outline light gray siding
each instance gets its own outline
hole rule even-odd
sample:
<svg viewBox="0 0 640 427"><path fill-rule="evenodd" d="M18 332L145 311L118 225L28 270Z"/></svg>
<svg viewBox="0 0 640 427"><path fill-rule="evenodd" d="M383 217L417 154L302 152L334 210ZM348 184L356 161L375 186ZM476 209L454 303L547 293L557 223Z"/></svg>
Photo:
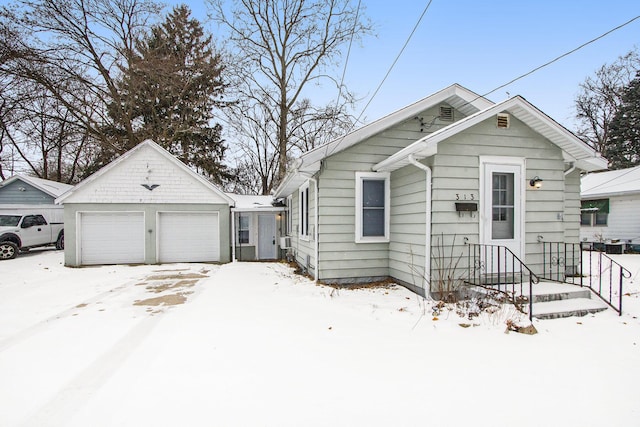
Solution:
<svg viewBox="0 0 640 427"><path fill-rule="evenodd" d="M591 242L598 242L618 239L622 241L630 240L634 243L640 242L640 222L638 219L638 212L640 212L640 195L624 195L626 196L604 197L600 197L597 199L609 199L609 212L606 226L584 226L580 227L580 235L581 239Z"/></svg>
<svg viewBox="0 0 640 427"><path fill-rule="evenodd" d="M577 168L565 176L565 208L563 220L565 229L564 242L567 243L578 243L580 240L580 218L581 214L580 185L580 172Z"/></svg>
<svg viewBox="0 0 640 427"><path fill-rule="evenodd" d="M18 179L0 188L0 205L5 205L10 204L17 205L21 204L46 205L54 205L54 197L51 196L23 181Z"/></svg>
<svg viewBox="0 0 640 427"><path fill-rule="evenodd" d="M427 243L426 230L427 209L426 200L426 172L413 166L409 166L394 172L391 176L391 233L389 247L389 275L419 293L423 294L427 278L425 271L425 248Z"/></svg>
<svg viewBox="0 0 640 427"><path fill-rule="evenodd" d="M309 223L308 232L308 236L302 236L301 211L301 206L300 191L295 191L292 195L292 223L292 229L290 233L294 257L297 263L305 269L311 276L315 275L316 268L315 249L315 213L316 209L315 202L316 198L315 195L316 189L313 181L311 179L308 183L309 212L308 217Z"/></svg>
<svg viewBox="0 0 640 427"><path fill-rule="evenodd" d="M509 129L497 129L494 118L489 119L439 144L437 154L433 156L432 251L432 289L450 274L450 268L456 265L455 279L460 280L465 277L467 265L467 248L464 243L465 239L472 243L478 243L480 236L480 214L482 210L480 195L479 156L504 156L525 158L526 167L525 176L526 182L524 221L525 247L524 262L537 273L542 267L542 246L538 241L538 235L548 241L562 241L564 237L564 227L561 218L565 211L564 163L560 149L516 119L512 117ZM456 200L478 200L478 212L458 214L455 210ZM536 175L545 180L541 189L531 189L527 183Z"/></svg>
<svg viewBox="0 0 640 427"><path fill-rule="evenodd" d="M420 175L424 181L424 172L400 172L391 176L392 199L397 191L406 191L406 197L415 197L413 201L404 201L397 197L391 201L390 243L355 243L355 218L356 172L370 172L372 166L426 135L451 123L433 120L439 113L439 106L428 110L417 116L425 118L421 121L417 118L408 120L371 138L328 158L324 161L319 180L320 192L320 262L321 266L320 279L328 282L339 281L358 281L384 278L398 274L407 283L419 282L410 271L410 252L415 249L416 264L424 265L424 249L417 246L420 241L424 247L424 229L415 228L414 233L422 233L422 240L406 231L408 226L400 223L401 218L417 223L420 214L424 225L424 183L417 183ZM402 216L394 219L394 211ZM403 183L411 187L402 190ZM423 214L416 212L419 206ZM394 184L394 176L399 184ZM403 213L402 209L410 209Z"/></svg>

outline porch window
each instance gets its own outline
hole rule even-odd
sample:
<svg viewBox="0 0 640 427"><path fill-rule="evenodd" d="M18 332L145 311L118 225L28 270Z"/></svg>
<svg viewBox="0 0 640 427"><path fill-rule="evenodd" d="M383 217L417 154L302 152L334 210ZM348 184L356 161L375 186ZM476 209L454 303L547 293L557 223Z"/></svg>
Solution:
<svg viewBox="0 0 640 427"><path fill-rule="evenodd" d="M609 199L598 199L596 200L586 200L581 202L581 226L607 226L608 222L609 206Z"/></svg>
<svg viewBox="0 0 640 427"><path fill-rule="evenodd" d="M238 244L249 244L250 228L250 218L248 214L239 214L238 227Z"/></svg>
<svg viewBox="0 0 640 427"><path fill-rule="evenodd" d="M389 239L389 227L390 217L389 213L390 199L390 194L389 173L356 173L356 242L360 243L371 242L387 242Z"/></svg>
<svg viewBox="0 0 640 427"><path fill-rule="evenodd" d="M308 182L300 188L299 193L300 206L299 213L299 235L303 238L308 239L309 235L309 187Z"/></svg>
<svg viewBox="0 0 640 427"><path fill-rule="evenodd" d="M492 173L492 239L514 239L514 173Z"/></svg>

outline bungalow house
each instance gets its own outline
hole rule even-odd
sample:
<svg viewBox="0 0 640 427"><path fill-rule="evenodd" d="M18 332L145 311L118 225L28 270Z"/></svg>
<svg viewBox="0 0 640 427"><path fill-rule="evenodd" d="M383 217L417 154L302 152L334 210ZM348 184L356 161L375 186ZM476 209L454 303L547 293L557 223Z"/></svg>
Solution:
<svg viewBox="0 0 640 427"><path fill-rule="evenodd" d="M305 154L295 161L273 196L286 202L292 225L289 232L292 256L318 280L329 283L354 283L390 278L423 295L434 289L434 284L469 264L465 249L472 244L506 248L534 272L543 266L543 248L540 242L578 242L580 229L580 173L605 169L608 163L581 140L519 95L496 104L461 86L455 84ZM493 262L490 252L480 263ZM520 269L507 263L503 268Z"/></svg>
<svg viewBox="0 0 640 427"><path fill-rule="evenodd" d="M640 222L637 218L640 207L640 165L632 168L602 172L584 175L581 180L581 220L580 235L581 241L607 245L610 252L622 252L625 245L637 246L640 242Z"/></svg>
<svg viewBox="0 0 640 427"><path fill-rule="evenodd" d="M65 233L65 266L76 266L96 264L192 262L230 262L230 210L234 200L203 177L193 171L153 141L148 140L141 143L70 190L55 201L64 205Z"/></svg>

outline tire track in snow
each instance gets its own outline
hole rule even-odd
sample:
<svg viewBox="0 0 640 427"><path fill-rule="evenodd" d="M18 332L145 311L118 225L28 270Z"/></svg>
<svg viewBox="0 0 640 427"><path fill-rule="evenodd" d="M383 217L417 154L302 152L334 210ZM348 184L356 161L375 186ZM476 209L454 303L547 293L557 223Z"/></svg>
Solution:
<svg viewBox="0 0 640 427"><path fill-rule="evenodd" d="M55 396L42 406L21 425L27 426L44 426L67 425L75 413L85 405L99 389L142 343L160 321L163 316L149 316L142 319L126 333L123 337L82 372L64 386Z"/></svg>
<svg viewBox="0 0 640 427"><path fill-rule="evenodd" d="M47 327L50 327L53 322L68 317L77 312L79 306L92 304L103 301L111 297L120 295L140 280L134 280L125 284L114 287L82 302L77 304L72 307L50 316L27 327L0 341L0 353L28 339Z"/></svg>

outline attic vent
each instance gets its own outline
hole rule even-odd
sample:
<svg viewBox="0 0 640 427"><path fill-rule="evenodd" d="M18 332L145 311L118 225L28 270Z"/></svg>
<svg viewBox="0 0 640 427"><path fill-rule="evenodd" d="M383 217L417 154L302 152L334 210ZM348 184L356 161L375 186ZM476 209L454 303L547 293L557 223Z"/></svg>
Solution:
<svg viewBox="0 0 640 427"><path fill-rule="evenodd" d="M453 121L454 117L454 112L452 107L448 106L440 106L440 114L439 116L440 120L445 121Z"/></svg>
<svg viewBox="0 0 640 427"><path fill-rule="evenodd" d="M497 127L500 128L509 128L510 115L505 113L500 113L498 114L497 115Z"/></svg>

